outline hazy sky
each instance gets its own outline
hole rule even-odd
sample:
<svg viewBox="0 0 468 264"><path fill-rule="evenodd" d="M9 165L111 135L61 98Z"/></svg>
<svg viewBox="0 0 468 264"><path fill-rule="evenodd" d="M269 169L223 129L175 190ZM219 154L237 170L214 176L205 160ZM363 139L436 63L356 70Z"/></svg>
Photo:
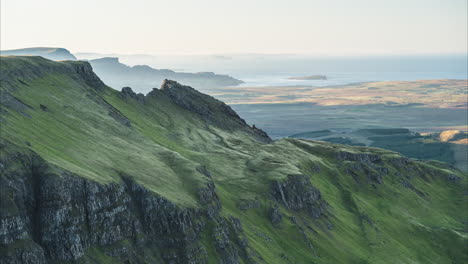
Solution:
<svg viewBox="0 0 468 264"><path fill-rule="evenodd" d="M262 53L300 53L341 55L404 53L452 53L467 52L467 0L231 0L24 0L1 0L1 50L37 46L48 46L63 47L75 52L138 53L159 54Z"/></svg>

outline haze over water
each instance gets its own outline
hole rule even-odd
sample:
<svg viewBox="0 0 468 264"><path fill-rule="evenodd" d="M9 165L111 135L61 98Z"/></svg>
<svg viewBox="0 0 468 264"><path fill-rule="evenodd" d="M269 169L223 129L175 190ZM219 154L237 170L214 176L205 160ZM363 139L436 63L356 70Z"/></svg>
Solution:
<svg viewBox="0 0 468 264"><path fill-rule="evenodd" d="M359 82L378 81L391 81L398 80L409 81L427 79L468 79L467 54L439 55L406 55L384 56L333 56L287 55L254 55L224 55L174 56L124 55L110 55L120 57L121 62L131 65L146 64L156 68L167 68L179 71L195 72L208 71L229 75L246 82L240 86L303 86L308 85L317 86L340 85ZM289 80L288 77L297 77L317 75L326 75L328 80ZM80 56L84 58L93 58L93 56Z"/></svg>

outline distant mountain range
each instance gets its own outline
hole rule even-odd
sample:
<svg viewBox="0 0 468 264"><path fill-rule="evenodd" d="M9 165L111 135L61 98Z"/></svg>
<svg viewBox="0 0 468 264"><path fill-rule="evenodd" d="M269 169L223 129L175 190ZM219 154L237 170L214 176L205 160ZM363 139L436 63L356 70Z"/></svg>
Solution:
<svg viewBox="0 0 468 264"><path fill-rule="evenodd" d="M142 93L150 92L154 87L158 87L164 79L169 79L176 80L180 83L194 87L202 90L230 86L235 86L244 82L227 75L222 75L211 72L201 72L195 73L181 72L177 72L167 69L155 69L146 65L137 65L132 67L121 63L117 57L106 57L91 60L89 61L97 75L108 85L113 88L118 90L124 87L131 87L134 91ZM66 60L78 60L75 56L65 48L53 48L41 47L39 48L29 48L0 51L0 55L19 55L40 56L48 59L57 61Z"/></svg>
<svg viewBox="0 0 468 264"><path fill-rule="evenodd" d="M159 86L164 79L169 79L176 80L181 83L187 85L200 89L217 88L227 86L235 86L244 82L226 75L221 75L210 72L189 73L181 72L177 72L167 69L155 69L146 65L138 65L131 67L127 65L120 63L118 58L106 57L108 58L95 59L89 61L97 75L107 84L115 89L129 86L137 92L147 93L153 88Z"/></svg>

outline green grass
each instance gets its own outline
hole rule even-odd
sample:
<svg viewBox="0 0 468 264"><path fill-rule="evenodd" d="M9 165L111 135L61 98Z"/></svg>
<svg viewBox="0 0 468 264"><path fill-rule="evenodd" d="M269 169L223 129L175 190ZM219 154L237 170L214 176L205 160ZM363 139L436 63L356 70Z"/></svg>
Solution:
<svg viewBox="0 0 468 264"><path fill-rule="evenodd" d="M2 109L9 113L2 115L2 139L12 142L22 149L29 149L37 153L47 161L82 177L102 183L121 181L122 176L130 177L150 190L183 207L198 207L197 190L211 180L196 170L199 165L206 166L216 186L216 191L222 202L222 216L240 218L252 251L267 263L370 263L463 263L468 261L466 251L467 235L465 229L467 196L462 195L467 182L466 174L416 162L411 163L410 167L394 167L389 160L400 156L396 153L376 148L354 147L336 144L293 139L283 139L270 144L261 144L243 131L227 131L208 124L199 116L185 110L163 97L148 97L145 103L121 98L118 92L108 87L98 91L67 70L56 70L66 65L36 58L28 59L2 58L1 69L18 70L27 73L21 80L2 82L2 92L8 92L32 108L26 111L29 117L2 105ZM268 210L274 203L269 195L272 181L285 179L290 174L302 174L310 176L312 185L318 188L329 205L326 217L312 219L303 212L291 211L279 205L284 218L279 226L273 226L268 219ZM340 151L377 154L382 156L381 166L390 169L382 184L369 183L358 184L346 170L351 163L335 159ZM212 234L204 233L201 242L207 249L210 263L216 263L216 253L213 247ZM242 211L237 206L240 200L258 199L261 207ZM87 257L104 262L114 261L102 253L99 248L91 248ZM109 115L110 110L116 110L131 121L131 127L123 125ZM460 183L450 183L446 179L451 172L462 178ZM403 187L402 179L408 179L423 197L414 190ZM295 225L290 219L295 215L300 225ZM359 179L366 179L366 175L359 171ZM40 105L45 105L49 111L41 110ZM43 67L42 71L34 71L38 67ZM313 248L307 245L306 240L310 241ZM326 228L330 223L334 229Z"/></svg>

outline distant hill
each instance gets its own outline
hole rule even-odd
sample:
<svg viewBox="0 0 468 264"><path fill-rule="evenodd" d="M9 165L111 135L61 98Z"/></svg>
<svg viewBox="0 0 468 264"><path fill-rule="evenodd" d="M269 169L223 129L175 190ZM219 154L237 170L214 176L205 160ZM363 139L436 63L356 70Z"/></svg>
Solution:
<svg viewBox="0 0 468 264"><path fill-rule="evenodd" d="M29 48L9 50L4 50L0 51L1 56L2 55L24 55L37 56L41 56L47 59L58 61L63 60L77 60L77 58L66 49L62 48L44 47L36 47L34 48Z"/></svg>
<svg viewBox="0 0 468 264"><path fill-rule="evenodd" d="M227 86L235 86L244 82L227 75L221 75L210 72L189 73L172 71L167 69L155 69L146 65L137 65L132 67L121 63L118 58L108 57L89 61L97 75L108 85L116 89L124 87L130 87L137 92L147 93L157 86L165 79L169 79L176 80L182 84L191 86L196 88L203 89L215 88Z"/></svg>

